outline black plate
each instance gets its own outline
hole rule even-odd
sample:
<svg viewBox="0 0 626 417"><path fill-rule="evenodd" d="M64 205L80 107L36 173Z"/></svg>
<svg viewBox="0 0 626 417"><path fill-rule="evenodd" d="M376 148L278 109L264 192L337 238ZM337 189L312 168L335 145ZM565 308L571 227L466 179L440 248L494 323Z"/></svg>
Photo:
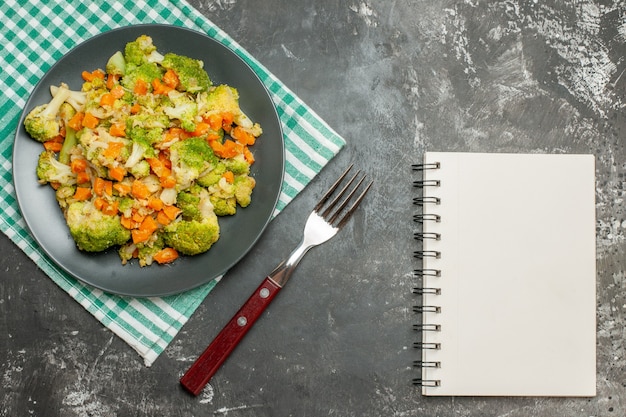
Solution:
<svg viewBox="0 0 626 417"><path fill-rule="evenodd" d="M112 30L96 36L77 46L56 63L38 83L25 106L16 134L13 153L13 176L19 207L34 238L49 257L60 267L74 277L110 293L134 296L162 296L178 293L197 287L223 274L243 257L251 248L267 226L279 197L284 171L284 146L281 126L276 110L267 90L255 73L238 55L217 41L203 34L180 27L163 25L139 25ZM257 181L250 206L244 209L240 208L235 216L220 218L221 237L207 253L191 257L181 257L170 265L153 265L141 268L136 261L123 266L115 248L96 255L79 251L71 237L51 187L38 185L35 171L38 157L43 149L42 145L28 136L23 127L24 117L34 106L48 102L51 98L49 87L65 82L73 89L79 90L82 84L81 70L103 69L109 57L142 34L151 36L160 53L172 52L202 60L213 84L229 84L239 90L242 110L262 126L264 132L252 149L256 162L252 165L251 174Z"/></svg>

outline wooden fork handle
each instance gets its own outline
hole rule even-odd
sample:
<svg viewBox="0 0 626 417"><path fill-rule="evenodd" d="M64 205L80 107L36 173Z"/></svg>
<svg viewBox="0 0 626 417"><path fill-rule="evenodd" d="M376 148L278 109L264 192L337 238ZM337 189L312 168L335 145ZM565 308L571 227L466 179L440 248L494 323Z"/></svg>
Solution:
<svg viewBox="0 0 626 417"><path fill-rule="evenodd" d="M194 395L198 395L204 387L230 354L277 294L282 288L267 276L261 284L220 332L212 342L187 371L180 380L184 388Z"/></svg>

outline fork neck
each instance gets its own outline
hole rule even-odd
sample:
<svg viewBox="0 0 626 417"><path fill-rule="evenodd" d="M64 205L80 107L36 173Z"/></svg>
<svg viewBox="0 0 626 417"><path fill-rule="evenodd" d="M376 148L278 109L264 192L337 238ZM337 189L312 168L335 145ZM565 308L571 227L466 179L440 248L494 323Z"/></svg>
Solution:
<svg viewBox="0 0 626 417"><path fill-rule="evenodd" d="M270 279L276 284L281 287L283 287L289 279L300 261L308 251L311 248L316 245L309 244L303 239L298 246L293 250L287 259L280 264L272 271L268 277Z"/></svg>

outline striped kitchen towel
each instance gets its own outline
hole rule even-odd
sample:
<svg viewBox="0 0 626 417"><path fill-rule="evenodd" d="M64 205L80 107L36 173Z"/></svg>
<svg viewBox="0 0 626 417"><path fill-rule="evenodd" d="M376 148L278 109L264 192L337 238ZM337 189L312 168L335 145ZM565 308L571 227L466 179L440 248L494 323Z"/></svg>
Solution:
<svg viewBox="0 0 626 417"><path fill-rule="evenodd" d="M227 34L183 0L116 0L84 2L80 0L4 0L0 5L0 85L2 99L0 106L0 229L40 267L48 276L103 324L134 348L143 359L146 366L150 366L167 347L207 295L216 285L219 279L187 292L165 297L135 298L108 294L73 279L48 259L29 234L19 210L12 182L12 156L13 140L21 113L30 93L39 80L52 65L74 46L95 35L114 28L136 24L155 23L178 25L204 33L228 46L249 64L269 90L282 124L286 149L285 176L275 216L281 211L321 170L345 145L345 141L290 90Z"/></svg>

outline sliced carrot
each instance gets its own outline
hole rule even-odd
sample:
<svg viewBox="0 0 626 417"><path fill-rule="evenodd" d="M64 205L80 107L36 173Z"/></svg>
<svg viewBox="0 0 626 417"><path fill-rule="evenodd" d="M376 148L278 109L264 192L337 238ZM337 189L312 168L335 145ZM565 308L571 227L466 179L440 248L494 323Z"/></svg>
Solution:
<svg viewBox="0 0 626 417"><path fill-rule="evenodd" d="M100 106L113 106L113 103L114 105L116 99L115 98L111 93L106 93L101 96L99 103Z"/></svg>
<svg viewBox="0 0 626 417"><path fill-rule="evenodd" d="M221 114L222 118L222 127L226 132L230 132L232 125L234 121L234 116L232 113L228 112L224 112Z"/></svg>
<svg viewBox="0 0 626 417"><path fill-rule="evenodd" d="M237 126L232 129L230 133L231 137L235 139L241 143L245 145L254 145L256 138L250 133L240 126Z"/></svg>
<svg viewBox="0 0 626 417"><path fill-rule="evenodd" d="M170 220L174 220L178 215L181 211L181 209L173 205L165 205L162 210L162 211Z"/></svg>
<svg viewBox="0 0 626 417"><path fill-rule="evenodd" d="M169 69L165 72L165 73L162 78L164 84L173 89L177 87L179 83L179 79L177 75L173 70Z"/></svg>
<svg viewBox="0 0 626 417"><path fill-rule="evenodd" d="M112 186L115 191L117 191L117 194L122 197L128 195L131 191L131 187L128 185L123 183L117 182ZM111 175L110 172L109 175Z"/></svg>
<svg viewBox="0 0 626 417"><path fill-rule="evenodd" d="M134 103L131 107L130 111L132 115L133 114L136 114L140 112L141 108L140 104L136 103Z"/></svg>
<svg viewBox="0 0 626 417"><path fill-rule="evenodd" d="M82 122L82 126L88 128L93 129L98 125L99 121L99 119L92 114L87 112L86 114L85 112Z"/></svg>
<svg viewBox="0 0 626 417"><path fill-rule="evenodd" d="M148 200L148 206L156 211L160 211L163 207L164 205L163 201L159 198L153 197Z"/></svg>
<svg viewBox="0 0 626 417"><path fill-rule="evenodd" d="M160 183L163 188L174 188L176 185L176 180L174 176L172 175L168 175L166 176L160 177Z"/></svg>
<svg viewBox="0 0 626 417"><path fill-rule="evenodd" d="M122 142L115 141L111 141L107 143L107 148L102 151L102 155L107 158L114 159L118 157L121 153L122 150L125 146L126 145Z"/></svg>
<svg viewBox="0 0 626 417"><path fill-rule="evenodd" d="M105 73L101 70L97 69L91 72L85 71L84 70L81 74L83 79L86 81L90 82L97 78L102 79L104 80L105 76Z"/></svg>
<svg viewBox="0 0 626 417"><path fill-rule="evenodd" d="M107 89L112 90L116 87L122 87L118 85L119 79L119 75L115 74L108 74L107 76L106 85ZM121 97L116 97L119 98Z"/></svg>
<svg viewBox="0 0 626 417"><path fill-rule="evenodd" d="M213 113L203 118L205 122L207 122L210 126L212 130L216 131L222 128L222 124L223 118L221 114L215 113Z"/></svg>
<svg viewBox="0 0 626 417"><path fill-rule="evenodd" d="M88 165L87 161L84 159L73 159L70 163L71 171L75 173L82 172L83 172L87 169Z"/></svg>
<svg viewBox="0 0 626 417"><path fill-rule="evenodd" d="M109 177L117 181L122 181L126 175L126 171L125 168L121 167L110 167L108 171Z"/></svg>
<svg viewBox="0 0 626 417"><path fill-rule="evenodd" d="M93 182L93 190L96 195L99 196L107 195L112 196L113 192L112 193L113 187L112 181L104 179L100 177L96 177Z"/></svg>
<svg viewBox="0 0 626 417"><path fill-rule="evenodd" d="M61 149L63 145L62 143L58 141L53 139L54 140L50 140L43 143L44 149L49 150L47 151L59 152Z"/></svg>
<svg viewBox="0 0 626 417"><path fill-rule="evenodd" d="M83 119L84 117L84 113L82 112L76 112L68 122L68 126L73 129L77 131L81 129L83 125L82 124Z"/></svg>
<svg viewBox="0 0 626 417"><path fill-rule="evenodd" d="M234 183L234 175L232 171L227 171L222 174L222 177L226 179L227 182L231 184Z"/></svg>
<svg viewBox="0 0 626 417"><path fill-rule="evenodd" d="M122 98L124 96L125 92L124 88L120 85L118 84L113 87L108 90L110 90L110 94L116 99Z"/></svg>
<svg viewBox="0 0 626 417"><path fill-rule="evenodd" d="M172 88L167 85L163 83L159 79L155 78L151 83L153 88L153 92L154 94L167 95L170 91L174 90Z"/></svg>
<svg viewBox="0 0 626 417"><path fill-rule="evenodd" d="M108 204L103 198L99 197L97 197L94 201L94 205L96 209L101 210L102 210L104 206Z"/></svg>
<svg viewBox="0 0 626 417"><path fill-rule="evenodd" d="M125 137L126 135L126 127L125 123L115 123L110 126L109 131L110 134L115 137Z"/></svg>
<svg viewBox="0 0 626 417"><path fill-rule="evenodd" d="M169 224L172 221L162 210L157 212L157 222L162 225L165 226Z"/></svg>
<svg viewBox="0 0 626 417"><path fill-rule="evenodd" d="M92 197L91 189L86 187L77 187L73 198L76 200L81 201L87 200Z"/></svg>
<svg viewBox="0 0 626 417"><path fill-rule="evenodd" d="M134 197L140 199L147 199L150 195L151 194L148 188L144 183L139 180L134 180L131 186L131 192Z"/></svg>
<svg viewBox="0 0 626 417"><path fill-rule="evenodd" d="M118 201L113 201L111 202L106 204L102 209L103 214L111 216L113 216L117 215L118 211L118 207L119 205Z"/></svg>
<svg viewBox="0 0 626 417"><path fill-rule="evenodd" d="M132 214L132 220L138 223L139 224L144 220L146 216L141 214L137 211L134 211Z"/></svg>
<svg viewBox="0 0 626 417"><path fill-rule="evenodd" d="M243 154L246 161L251 165L255 162L255 157L247 146L244 146L243 150Z"/></svg>
<svg viewBox="0 0 626 417"><path fill-rule="evenodd" d="M161 151L158 156L159 159L164 165L166 167L169 169L171 169L171 161L169 157L169 152L163 151Z"/></svg>
<svg viewBox="0 0 626 417"><path fill-rule="evenodd" d="M146 216L146 218L142 221L140 226L139 227L140 230L146 230L146 231L150 232L150 234L154 233L159 227L159 225L155 219L151 216Z"/></svg>
<svg viewBox="0 0 626 417"><path fill-rule="evenodd" d="M146 160L150 166L153 173L158 177L160 177L164 175L165 166L164 165L160 158L146 158Z"/></svg>
<svg viewBox="0 0 626 417"><path fill-rule="evenodd" d="M210 127L209 123L203 122L197 122L196 125L195 129L193 132L189 132L192 137L196 137L208 134L210 131Z"/></svg>
<svg viewBox="0 0 626 417"><path fill-rule="evenodd" d="M140 229L135 229L131 230L131 234L133 242L135 244L143 242L148 240L152 234L150 231L139 228Z"/></svg>
<svg viewBox="0 0 626 417"><path fill-rule="evenodd" d="M77 173L77 177L76 179L78 184L81 184L90 183L90 176L88 172L86 171L82 171Z"/></svg>
<svg viewBox="0 0 626 417"><path fill-rule="evenodd" d="M231 158L243 152L243 145L242 145L231 140L225 140L223 144L218 141L211 141L210 144L216 155L223 158Z"/></svg>
<svg viewBox="0 0 626 417"><path fill-rule="evenodd" d="M173 262L175 260L179 257L178 253L175 249L171 248L165 248L161 250L154 254L153 258L157 263L162 264Z"/></svg>
<svg viewBox="0 0 626 417"><path fill-rule="evenodd" d="M142 79L137 79L133 90L134 93L139 95L143 95L147 94L148 90L148 83Z"/></svg>
<svg viewBox="0 0 626 417"><path fill-rule="evenodd" d="M129 217L123 216L121 216L120 221L123 227L124 227L127 229L133 229L137 227L138 227L139 224L134 221Z"/></svg>
<svg viewBox="0 0 626 417"><path fill-rule="evenodd" d="M93 189L94 193L98 196L102 196L104 193L104 187L105 187L104 183L105 179L98 177L97 176L94 180L93 185Z"/></svg>

